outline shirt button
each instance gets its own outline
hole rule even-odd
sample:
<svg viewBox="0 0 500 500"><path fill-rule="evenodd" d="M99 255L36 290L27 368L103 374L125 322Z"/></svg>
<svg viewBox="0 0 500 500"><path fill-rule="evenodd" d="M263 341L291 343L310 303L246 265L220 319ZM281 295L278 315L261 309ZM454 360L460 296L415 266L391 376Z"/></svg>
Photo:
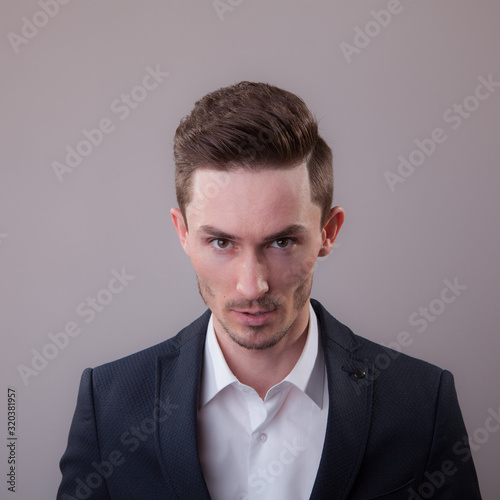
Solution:
<svg viewBox="0 0 500 500"><path fill-rule="evenodd" d="M258 437L258 439L261 443L265 443L267 440L267 435L265 433L261 433Z"/></svg>

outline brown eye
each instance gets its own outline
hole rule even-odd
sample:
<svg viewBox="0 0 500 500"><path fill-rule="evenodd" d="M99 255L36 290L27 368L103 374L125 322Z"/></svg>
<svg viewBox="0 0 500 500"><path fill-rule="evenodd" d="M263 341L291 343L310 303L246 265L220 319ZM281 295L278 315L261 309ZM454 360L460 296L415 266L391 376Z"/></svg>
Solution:
<svg viewBox="0 0 500 500"><path fill-rule="evenodd" d="M276 240L275 243L278 248L287 248L290 244L290 239L286 238L283 238Z"/></svg>
<svg viewBox="0 0 500 500"><path fill-rule="evenodd" d="M213 245L218 249L225 249L229 247L230 246L230 242L228 240L224 239L215 239L213 240L212 241L212 245Z"/></svg>

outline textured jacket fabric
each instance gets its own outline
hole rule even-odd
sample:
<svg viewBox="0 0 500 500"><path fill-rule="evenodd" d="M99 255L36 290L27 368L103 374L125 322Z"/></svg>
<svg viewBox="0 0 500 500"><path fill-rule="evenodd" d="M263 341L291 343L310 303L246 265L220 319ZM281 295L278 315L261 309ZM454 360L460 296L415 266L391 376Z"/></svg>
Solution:
<svg viewBox="0 0 500 500"><path fill-rule="evenodd" d="M311 496L315 500L407 500L425 498L444 500L479 500L481 496L451 373L425 362L391 350L356 335L333 317L316 301L310 300L317 314L327 370L329 399L329 413L322 457ZM210 310L172 338L140 352L93 369L88 368L83 373L67 447L59 465L63 474L57 500L89 499L94 500L198 500L210 498L200 464L197 440L197 413L204 344Z"/></svg>

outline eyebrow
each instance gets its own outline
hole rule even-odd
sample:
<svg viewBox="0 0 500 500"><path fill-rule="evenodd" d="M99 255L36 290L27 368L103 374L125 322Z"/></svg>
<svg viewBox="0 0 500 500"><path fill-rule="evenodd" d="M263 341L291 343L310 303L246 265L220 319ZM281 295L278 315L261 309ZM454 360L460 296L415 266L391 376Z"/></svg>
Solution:
<svg viewBox="0 0 500 500"><path fill-rule="evenodd" d="M305 226L298 224L291 224L282 230L264 237L262 241L271 241L291 236L291 235L300 233L306 230ZM208 234L214 237L223 239L232 240L237 240L239 239L236 235L227 233L211 225L203 225L199 227L199 232L203 232Z"/></svg>

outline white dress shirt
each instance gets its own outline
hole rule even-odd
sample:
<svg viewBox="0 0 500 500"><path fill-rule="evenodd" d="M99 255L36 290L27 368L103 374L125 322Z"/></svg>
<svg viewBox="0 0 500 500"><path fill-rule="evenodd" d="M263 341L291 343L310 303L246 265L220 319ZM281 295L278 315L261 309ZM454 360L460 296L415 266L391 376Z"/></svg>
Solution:
<svg viewBox="0 0 500 500"><path fill-rule="evenodd" d="M314 484L322 452L326 430L328 403L326 372L315 312L310 305L310 318L307 339L300 357L295 366L285 379L271 388L263 401L254 389L239 382L227 365L214 332L212 317L209 322L205 347L198 416L200 459L204 475L211 497L215 500L305 500L309 498Z"/></svg>

